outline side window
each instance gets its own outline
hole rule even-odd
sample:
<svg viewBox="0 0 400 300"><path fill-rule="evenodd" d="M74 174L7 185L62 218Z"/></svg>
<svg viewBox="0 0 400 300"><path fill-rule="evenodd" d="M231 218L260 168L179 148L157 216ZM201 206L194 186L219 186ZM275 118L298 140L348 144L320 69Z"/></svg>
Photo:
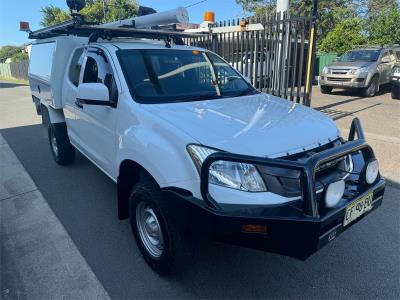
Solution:
<svg viewBox="0 0 400 300"><path fill-rule="evenodd" d="M83 76L83 83L102 83L108 87L111 101L117 102L118 98L118 91L117 87L109 61L106 55L103 50L94 48L89 48L85 68Z"/></svg>
<svg viewBox="0 0 400 300"><path fill-rule="evenodd" d="M80 48L76 50L75 51L72 58L69 71L69 78L72 83L76 86L78 86L79 82L79 78L83 62L84 56L83 54L84 50L83 48Z"/></svg>
<svg viewBox="0 0 400 300"><path fill-rule="evenodd" d="M98 73L98 65L96 61L93 57L88 56L87 59L83 77L83 83L92 83L101 82L101 80L99 80Z"/></svg>

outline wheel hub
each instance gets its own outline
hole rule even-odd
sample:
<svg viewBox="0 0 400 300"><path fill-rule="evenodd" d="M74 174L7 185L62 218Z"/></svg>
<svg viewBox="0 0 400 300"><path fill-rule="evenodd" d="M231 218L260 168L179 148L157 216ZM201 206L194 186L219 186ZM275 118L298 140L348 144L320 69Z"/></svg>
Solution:
<svg viewBox="0 0 400 300"><path fill-rule="evenodd" d="M56 157L58 157L58 149L56 137L55 138L54 133L52 133L51 139L51 143L52 149Z"/></svg>
<svg viewBox="0 0 400 300"><path fill-rule="evenodd" d="M142 242L146 250L151 256L155 258L159 258L162 254L164 250L164 241L161 227L158 219L154 211L148 204L144 202L140 202L136 208L136 219L138 230L139 235Z"/></svg>

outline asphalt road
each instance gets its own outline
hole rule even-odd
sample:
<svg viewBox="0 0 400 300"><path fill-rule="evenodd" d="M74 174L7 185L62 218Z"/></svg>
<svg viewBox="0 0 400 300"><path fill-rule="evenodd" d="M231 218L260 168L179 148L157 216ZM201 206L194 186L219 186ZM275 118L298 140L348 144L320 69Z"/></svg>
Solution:
<svg viewBox="0 0 400 300"><path fill-rule="evenodd" d="M128 221L119 221L117 217L116 186L111 180L81 155L77 156L76 164L66 167L58 166L53 162L47 140L43 138L41 125L28 125L2 129L1 133L24 166L47 201L98 278L112 298L297 298L375 298L400 299L400 190L398 184L392 183L387 188L383 206L359 222L327 246L304 262L281 256L258 251L214 243L202 245L197 258L188 268L185 273L167 278L160 277L151 271L144 262L135 244ZM2 89L0 102L4 100L8 92Z"/></svg>

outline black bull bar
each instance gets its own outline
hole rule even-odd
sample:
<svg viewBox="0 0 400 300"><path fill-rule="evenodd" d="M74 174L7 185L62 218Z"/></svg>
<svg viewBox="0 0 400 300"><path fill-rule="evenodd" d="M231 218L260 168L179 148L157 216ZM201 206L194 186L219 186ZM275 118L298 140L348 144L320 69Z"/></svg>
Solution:
<svg viewBox="0 0 400 300"><path fill-rule="evenodd" d="M357 222L360 218L348 225L343 225L347 204L372 194L372 209L364 214L365 215L379 207L382 202L385 185L385 180L379 176L373 184L363 186L361 182L349 183L349 186L356 188L361 187L356 194L343 205L333 208L328 213L320 210L315 189L316 171L320 165L350 154L362 154L364 162L374 158L374 154L371 148L365 141L364 134L359 120L355 117L351 126L348 141L338 146L319 152L302 161L295 161L255 157L219 152L212 154L206 158L202 165L200 182L203 201L188 194L182 194L173 189L168 191L169 201L170 207L176 217L180 215L179 222L184 230L196 229L199 234L204 234L217 240L246 247L277 253L301 259L305 259L334 239ZM297 170L301 173L300 178L302 193L302 207L293 214L291 204L285 204L281 207L253 208L246 206L244 210L232 210L214 200L209 191L209 169L214 162L221 160ZM256 228L264 230L263 233L249 233L245 228L252 230ZM285 209L289 209L291 213L286 213Z"/></svg>
<svg viewBox="0 0 400 300"><path fill-rule="evenodd" d="M372 148L366 143L364 133L359 118L354 118L352 122L347 142L333 148L317 153L303 161L293 161L281 159L262 158L258 157L241 155L222 152L217 152L208 156L203 163L201 169L201 193L204 200L209 207L217 211L223 210L218 203L210 194L209 189L209 171L212 164L217 161L222 161L237 162L258 165L283 168L300 171L301 173L300 179L304 204L303 210L305 215L312 217L318 217L318 207L316 198L315 183L315 173L318 167L323 164L336 159L358 151L362 152L365 160L375 157ZM357 134L357 140L354 139Z"/></svg>

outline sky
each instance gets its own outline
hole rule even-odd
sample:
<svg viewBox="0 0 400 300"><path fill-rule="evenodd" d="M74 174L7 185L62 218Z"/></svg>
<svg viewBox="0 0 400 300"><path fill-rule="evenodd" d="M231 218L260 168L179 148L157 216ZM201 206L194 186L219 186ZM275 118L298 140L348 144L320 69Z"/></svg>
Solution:
<svg viewBox="0 0 400 300"><path fill-rule="evenodd" d="M39 29L41 17L40 8L46 5L52 5L67 9L66 0L0 0L0 46L9 45L21 45L28 42L27 33L19 31L19 21L29 21L31 30ZM201 23L203 18L204 11L214 11L216 15L216 20L225 20L245 16L240 6L236 4L235 0L208 0L203 3L188 8L190 20L191 23ZM138 0L140 5L149 6L154 8L158 11L168 10L180 6L188 6L201 0Z"/></svg>

